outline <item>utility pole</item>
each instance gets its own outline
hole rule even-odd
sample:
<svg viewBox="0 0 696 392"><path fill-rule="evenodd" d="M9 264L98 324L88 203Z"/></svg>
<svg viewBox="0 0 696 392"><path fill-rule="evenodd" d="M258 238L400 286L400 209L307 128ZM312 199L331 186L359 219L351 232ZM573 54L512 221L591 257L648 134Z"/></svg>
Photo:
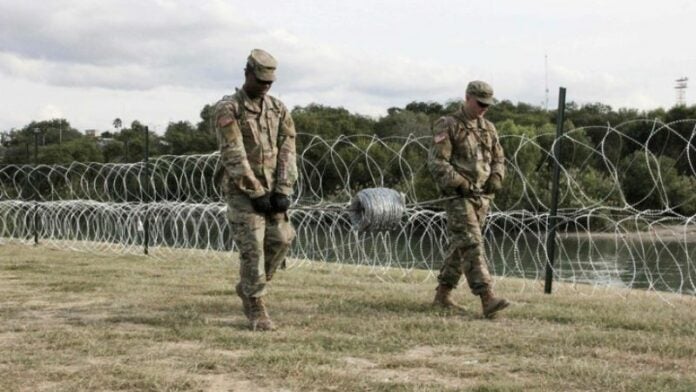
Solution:
<svg viewBox="0 0 696 392"><path fill-rule="evenodd" d="M39 242L38 239L38 228L39 224L38 205L38 201L40 197L36 188L35 191L34 199L33 218L34 245L37 246ZM34 135L34 165L38 165L38 145L39 135L41 134L41 130L38 127L33 129Z"/></svg>

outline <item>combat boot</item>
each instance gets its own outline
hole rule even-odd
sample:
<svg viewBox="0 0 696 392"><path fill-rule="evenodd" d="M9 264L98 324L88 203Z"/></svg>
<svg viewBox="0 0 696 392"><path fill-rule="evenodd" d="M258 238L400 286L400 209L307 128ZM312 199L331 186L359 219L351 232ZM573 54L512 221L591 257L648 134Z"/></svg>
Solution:
<svg viewBox="0 0 696 392"><path fill-rule="evenodd" d="M249 297L250 307L250 326L253 331L271 331L275 329L275 327L272 322L267 312L264 301L262 297Z"/></svg>
<svg viewBox="0 0 696 392"><path fill-rule="evenodd" d="M481 298L483 314L485 318L493 318L496 313L504 309L510 305L509 301L503 298L495 297L491 290L488 290L480 295Z"/></svg>
<svg viewBox="0 0 696 392"><path fill-rule="evenodd" d="M251 321L250 317L251 315L251 304L249 299L244 293L242 289L242 284L240 281L235 287L237 295L239 296L242 301L243 309L245 316Z"/></svg>
<svg viewBox="0 0 696 392"><path fill-rule="evenodd" d="M447 309L454 310L464 311L465 309L463 306L459 305L452 300L451 296L452 288L448 285L440 283L436 289L436 294L433 302L433 306L439 307Z"/></svg>

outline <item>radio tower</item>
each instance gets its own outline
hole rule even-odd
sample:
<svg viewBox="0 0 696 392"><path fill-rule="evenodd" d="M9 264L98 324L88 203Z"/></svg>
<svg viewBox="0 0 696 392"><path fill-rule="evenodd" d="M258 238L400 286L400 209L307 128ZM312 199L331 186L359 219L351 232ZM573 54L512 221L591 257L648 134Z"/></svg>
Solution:
<svg viewBox="0 0 696 392"><path fill-rule="evenodd" d="M686 105L685 98L685 91L687 87L688 78L687 77L683 77L676 80L676 87L675 85L676 93L676 105L678 106L682 106Z"/></svg>

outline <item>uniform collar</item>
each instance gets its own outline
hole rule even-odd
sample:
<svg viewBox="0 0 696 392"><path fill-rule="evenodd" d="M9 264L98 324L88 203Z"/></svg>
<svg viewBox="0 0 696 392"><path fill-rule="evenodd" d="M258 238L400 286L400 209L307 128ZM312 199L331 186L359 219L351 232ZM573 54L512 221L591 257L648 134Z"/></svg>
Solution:
<svg viewBox="0 0 696 392"><path fill-rule="evenodd" d="M237 91L240 95L243 103L246 108L244 109L254 113L258 113L262 112L264 107L268 105L266 101L268 96L266 95L262 100L258 101L258 103L251 99L243 89L244 88L238 88Z"/></svg>
<svg viewBox="0 0 696 392"><path fill-rule="evenodd" d="M453 116L463 123L468 127L474 128L479 125L479 118L471 114L466 111L463 105Z"/></svg>

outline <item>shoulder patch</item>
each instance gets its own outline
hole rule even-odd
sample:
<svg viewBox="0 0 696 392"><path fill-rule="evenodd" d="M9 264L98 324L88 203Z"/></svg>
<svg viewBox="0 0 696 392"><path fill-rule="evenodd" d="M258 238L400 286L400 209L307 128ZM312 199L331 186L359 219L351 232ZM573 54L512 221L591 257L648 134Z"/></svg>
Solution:
<svg viewBox="0 0 696 392"><path fill-rule="evenodd" d="M445 131L441 131L433 136L433 140L435 144L440 143L444 141L448 136L448 133Z"/></svg>
<svg viewBox="0 0 696 392"><path fill-rule="evenodd" d="M217 121L217 128L221 128L225 127L230 124L234 121L234 118L228 114L227 114L220 116Z"/></svg>

